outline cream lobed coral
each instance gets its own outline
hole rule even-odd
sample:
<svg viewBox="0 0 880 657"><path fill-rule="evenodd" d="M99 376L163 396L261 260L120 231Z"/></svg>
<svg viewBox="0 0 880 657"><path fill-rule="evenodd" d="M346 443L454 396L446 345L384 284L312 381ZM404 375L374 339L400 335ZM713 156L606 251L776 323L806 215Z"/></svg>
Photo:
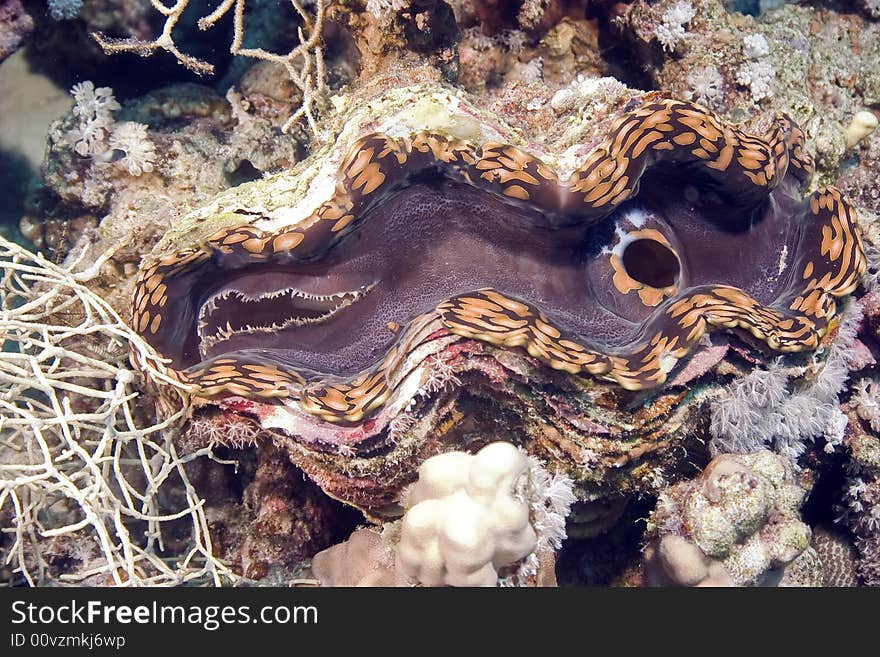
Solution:
<svg viewBox="0 0 880 657"><path fill-rule="evenodd" d="M488 445L475 455L453 451L429 459L419 468L419 479L408 492L397 556L399 569L423 585L492 586L497 583L499 569L527 557L537 546L537 534L529 523L529 505L515 496L516 481L527 471L527 458L511 444L498 442Z"/></svg>
<svg viewBox="0 0 880 657"><path fill-rule="evenodd" d="M419 469L419 479L407 492L403 503L407 511L400 527L400 541L397 547L397 567L402 574L424 585L493 586L499 583L499 571L522 562L506 583L520 583L536 572L537 558L529 559L536 551L557 549L565 535L564 520L574 499L570 481L559 475L549 475L535 459L530 458L510 443L497 442L484 447L475 455L459 452L451 452L427 459Z"/></svg>

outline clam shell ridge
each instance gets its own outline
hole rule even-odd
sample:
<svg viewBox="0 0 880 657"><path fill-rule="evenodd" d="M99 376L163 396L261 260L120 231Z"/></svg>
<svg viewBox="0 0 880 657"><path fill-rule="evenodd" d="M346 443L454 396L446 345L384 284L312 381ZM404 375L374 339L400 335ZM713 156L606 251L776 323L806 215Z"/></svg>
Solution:
<svg viewBox="0 0 880 657"><path fill-rule="evenodd" d="M648 95L613 124L605 137L564 180L551 166L516 146L493 142L476 143L436 131L420 131L401 136L373 133L356 140L338 170L335 187L309 216L276 230L260 230L254 220L218 231L196 246L144 261L136 285L132 315L134 329L163 354L163 333L180 321L174 314L184 300L174 298L173 282L207 267L246 261L255 267L283 256L286 262L309 261L332 249L389 188L402 186L414 173L428 170L515 204L525 204L551 217L576 216L580 222L597 224L637 194L645 171L658 165L688 168L711 180L720 192L746 206L761 203L789 175L803 191L812 173L812 160L804 149L804 134L788 117L778 115L765 137L750 136L698 104ZM657 306L640 331L639 338L623 349L604 349L556 324L535 305L490 288L462 292L412 319L381 361L350 377L315 374L255 352L225 354L185 366L172 361L173 374L202 398L237 396L260 400L285 399L330 422L356 424L388 400L396 370L412 348L438 327L448 333L512 349L522 349L552 368L575 374L591 374L634 391L663 385L673 364L685 356L707 331L717 328L743 330L776 352L792 352L816 349L836 311L835 299L853 292L867 266L854 207L833 187L824 187L803 199L805 227L796 252L787 259L789 283L776 301L764 305L740 288L723 284L700 285L683 291Z"/></svg>

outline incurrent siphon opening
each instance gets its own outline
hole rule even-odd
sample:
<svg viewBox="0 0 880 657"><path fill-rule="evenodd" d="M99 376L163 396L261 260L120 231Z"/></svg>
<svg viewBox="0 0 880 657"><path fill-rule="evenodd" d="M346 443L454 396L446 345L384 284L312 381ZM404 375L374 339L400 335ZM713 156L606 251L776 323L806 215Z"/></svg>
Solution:
<svg viewBox="0 0 880 657"><path fill-rule="evenodd" d="M658 241L651 239L637 239L626 246L622 255L622 263L629 276L637 282L656 288L663 288L674 285L680 271L679 261L675 253L667 246Z"/></svg>

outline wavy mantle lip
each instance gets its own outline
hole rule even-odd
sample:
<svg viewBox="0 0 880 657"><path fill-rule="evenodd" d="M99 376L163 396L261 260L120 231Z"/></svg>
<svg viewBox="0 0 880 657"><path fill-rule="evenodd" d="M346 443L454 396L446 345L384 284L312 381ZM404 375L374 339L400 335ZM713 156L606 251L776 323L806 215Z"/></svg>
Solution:
<svg viewBox="0 0 880 657"><path fill-rule="evenodd" d="M836 309L834 300L853 291L866 267L854 209L833 187L826 187L799 201L799 190L812 173L812 161L803 149L803 133L785 116L778 117L765 138L749 136L697 104L651 97L624 115L566 181L540 160L513 146L494 143L474 144L427 131L396 139L376 133L359 139L341 166L334 194L298 225L267 233L248 224L219 231L201 245L163 257L142 267L133 301L134 328L163 355L171 358L177 375L204 397L235 395L260 399L288 398L328 421L356 423L383 404L390 394L389 381L407 352L432 328L508 348L520 348L557 370L596 375L634 390L660 386L673 366L712 328L742 329L778 352L816 349ZM613 286L629 305L637 288L641 304L649 307L634 321L638 329L626 344L612 345L579 332L542 307L504 288L459 289L402 322L388 322L395 340L381 357L350 374L326 372L291 358L283 349L252 346L222 352L222 336L199 356L197 317L206 304L228 293L216 290L216 278L229 271L243 276L236 292L246 301L291 288L301 303L284 318L298 327L355 311L362 302L353 297L333 297L342 290L302 289L298 283L321 280L296 273L343 251L359 232L367 236L383 202L426 171L530 214L531 229L555 235L577 228L596 229L620 207L640 197L640 184L651 186L656 199L676 187L652 184L652 172L671 172L673 181L693 179L696 188L710 191L720 205L738 208L744 216L763 206L765 215L778 210L794 228L794 238L783 244L778 273L787 273L772 299L760 300L743 288L720 281L680 281L666 290L627 279L618 263ZM326 308L302 310L302 298L346 299ZM293 276L294 284L280 283L268 293L256 279ZM345 291L370 283L350 272ZM270 322L267 332L246 324L255 333L277 335Z"/></svg>

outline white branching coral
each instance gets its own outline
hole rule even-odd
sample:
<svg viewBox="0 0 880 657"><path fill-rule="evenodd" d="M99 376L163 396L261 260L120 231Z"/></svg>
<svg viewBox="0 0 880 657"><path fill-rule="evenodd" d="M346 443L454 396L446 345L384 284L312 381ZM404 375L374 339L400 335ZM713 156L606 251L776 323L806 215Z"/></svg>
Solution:
<svg viewBox="0 0 880 657"><path fill-rule="evenodd" d="M767 369L757 369L746 376L731 383L723 395L711 405L711 431L713 438L710 444L713 453L750 453L772 446L774 451L795 461L806 448L807 443L818 438L824 438L827 452L842 442L846 420L839 408L838 397L849 375L847 361L849 346L853 343L862 313L861 305L851 301L841 313L836 341L830 349L822 369L812 381L790 383L786 372L778 362L771 363Z"/></svg>
<svg viewBox="0 0 880 657"><path fill-rule="evenodd" d="M676 48L687 37L686 25L695 17L696 12L692 4L687 0L680 0L668 8L662 16L662 22L656 27L655 34L664 51L674 52Z"/></svg>
<svg viewBox="0 0 880 657"><path fill-rule="evenodd" d="M112 89L108 87L95 88L91 81L84 81L73 86L71 90L75 102L72 111L76 119L76 124L67 134L68 141L75 152L84 157L97 155L106 151L106 139L108 130L114 123L112 112L120 109L120 105L114 98Z"/></svg>
<svg viewBox="0 0 880 657"><path fill-rule="evenodd" d="M424 585L493 586L499 584L499 571L517 566L502 583L519 583L536 571L538 550L558 548L565 535L565 519L574 500L571 481L561 475L549 475L537 460L531 459L510 443L498 442L484 447L475 455L462 452L450 452L430 458L420 466L418 481L409 488L402 502L407 511L402 521L397 552L397 567L401 573Z"/></svg>
<svg viewBox="0 0 880 657"><path fill-rule="evenodd" d="M153 171L156 155L155 146L147 136L147 126L143 124L134 122L122 122L114 126L108 141L109 149L122 153L122 157L115 159L116 166L123 168L132 176L139 176L143 173Z"/></svg>
<svg viewBox="0 0 880 657"><path fill-rule="evenodd" d="M168 376L164 363L107 303L86 286L111 255L105 254L86 270L77 273L79 261L65 269L0 238L0 259L2 263L0 333L5 348L0 352L0 519L0 560L29 585L96 583L130 586L179 584L188 581L233 582L237 577L214 557L206 513L184 467L189 461L212 456L208 448L183 456L178 453L174 439L183 418L186 391ZM181 393L179 404L166 399L168 420L158 422L151 404L143 403L136 374L128 361L131 350L149 375ZM59 574L53 571L48 554L51 542L64 541L72 553L89 557ZM190 539L182 552L168 550L166 533L172 524L188 523Z"/></svg>
<svg viewBox="0 0 880 657"><path fill-rule="evenodd" d="M273 53L260 48L243 48L245 33L245 11L248 0L222 0L214 11L198 20L198 27L203 30L211 29L227 15L232 15L233 35L229 50L231 54L275 63L283 66L291 80L302 94L301 104L281 129L287 134L299 120L305 118L312 134L320 142L326 137L318 127L316 119L317 106L326 88L326 73L323 56L322 31L327 0L314 0L310 2L289 0L302 24L297 28L298 42L288 53ZM151 55L157 50L164 50L170 53L183 65L197 74L213 74L214 66L179 50L174 40L174 30L189 5L191 0L177 0L169 8L157 0L151 3L164 17L162 33L152 41L137 39L115 39L98 32L91 35L107 54L133 52L145 57ZM375 0L378 4L399 5L403 0Z"/></svg>

